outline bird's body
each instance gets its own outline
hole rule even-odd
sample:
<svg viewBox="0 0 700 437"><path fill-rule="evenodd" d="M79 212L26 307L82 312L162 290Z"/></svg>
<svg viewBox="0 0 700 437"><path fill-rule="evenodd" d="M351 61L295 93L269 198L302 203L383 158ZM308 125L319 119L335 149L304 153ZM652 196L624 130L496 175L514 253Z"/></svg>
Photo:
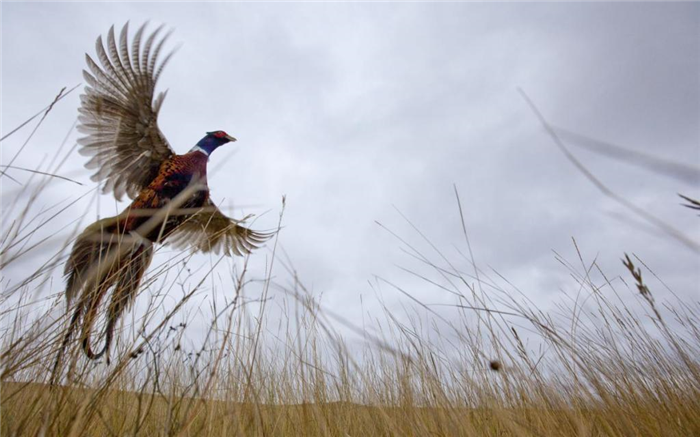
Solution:
<svg viewBox="0 0 700 437"><path fill-rule="evenodd" d="M145 25L136 32L129 53L128 26L123 27L117 44L113 29L109 31L106 49L100 36L97 41L97 54L102 67L86 56L90 72L83 72L88 85L82 96L78 130L86 135L79 140L80 153L92 157L86 167L97 170L92 179L104 183L103 192L113 192L118 201L125 193L133 200L120 215L99 220L86 228L76 239L65 267L67 281L66 298L73 313L56 365L76 328L82 323L81 339L87 357L95 359L109 351L116 322L127 306L134 300L143 277L153 257L154 245L165 243L206 252L211 251L240 255L250 253L271 235L252 231L225 215L211 202L207 180L207 164L211 153L217 148L236 139L221 131L208 132L188 153L176 155L157 126L157 116L165 96L163 92L154 98L154 90L158 77L170 55L159 66L156 61L165 39L156 42L160 27L141 44ZM97 354L91 349L90 338L102 301L111 289L112 297L107 308L104 347Z"/></svg>
<svg viewBox="0 0 700 437"><path fill-rule="evenodd" d="M115 324L122 312L135 299L142 277L153 258L153 243L163 243L187 221L194 221L197 215L207 216L206 206L211 205L206 179L207 155L198 149L182 155L173 155L162 163L156 176L147 187L143 188L127 208L117 216L102 219L87 227L75 242L65 270L68 279L66 294L69 303L82 291L82 299L77 304L72 323L77 323L82 316L83 324L82 335L83 347L88 357L96 359L109 350ZM103 350L95 354L90 344L90 334L103 298L110 289L114 289L107 313L106 338ZM175 199L177 203L175 208L167 209ZM256 243L258 238L251 232Z"/></svg>
<svg viewBox="0 0 700 437"><path fill-rule="evenodd" d="M208 156L199 151L192 151L183 155L174 155L162 163L155 179L145 188L140 191L137 196L121 215L122 219L118 225L127 232L135 231L149 220L151 215L148 211L162 209L188 187L193 180L202 186L190 194L179 206L178 210L197 210L203 207L209 199L209 191L207 185L206 172ZM143 234L142 237L153 243L160 242L172 233L187 218L187 214L176 214L170 213L164 225L156 227Z"/></svg>

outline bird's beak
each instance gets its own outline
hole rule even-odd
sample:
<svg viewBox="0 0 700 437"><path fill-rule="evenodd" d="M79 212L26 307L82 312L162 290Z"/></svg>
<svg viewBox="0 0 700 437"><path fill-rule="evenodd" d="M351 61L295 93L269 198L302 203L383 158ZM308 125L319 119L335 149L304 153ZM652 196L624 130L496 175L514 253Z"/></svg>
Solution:
<svg viewBox="0 0 700 437"><path fill-rule="evenodd" d="M238 140L237 139L229 135L225 135L227 136L225 138L229 140L230 142L234 142Z"/></svg>

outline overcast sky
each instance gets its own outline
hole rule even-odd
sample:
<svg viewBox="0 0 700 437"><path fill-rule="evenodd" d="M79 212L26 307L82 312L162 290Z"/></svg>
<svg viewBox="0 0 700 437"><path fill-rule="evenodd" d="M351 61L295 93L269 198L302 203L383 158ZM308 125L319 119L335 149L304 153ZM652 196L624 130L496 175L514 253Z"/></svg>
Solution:
<svg viewBox="0 0 700 437"><path fill-rule="evenodd" d="M460 252L467 253L452 184L459 190L474 257L481 268L493 267L542 307L578 289L553 252L575 263L574 237L587 263L596 258L609 276L626 275L620 260L624 252L638 254L682 299L698 301L700 270L699 256L603 195L561 154L516 90L523 87L551 123L588 136L661 158L700 167L700 4L545 3L535 4L209 3L205 4L69 3L2 3L2 135L48 104L62 87L81 84L85 53L94 54L95 38L130 19L133 30L146 20L175 29L169 47L181 46L162 76L158 89L169 89L158 124L177 153L187 152L208 130L223 129L240 140L213 153L209 169L217 169L209 179L213 198L229 215L263 214L254 226L263 229L275 227L284 194L288 197L280 241L304 283L330 308L358 321L361 295L365 312L379 311L379 296L388 307L399 310L412 302L391 288L370 288L376 275L403 287L426 303L455 303L454 297L405 273L398 267L418 268L401 243L374 222L378 221L427 253L431 250L400 215L408 217L460 270L471 271ZM699 242L700 231L698 215L680 206L676 192L700 198L700 182L669 178L571 145L572 152L613 191ZM14 165L35 168L38 161L54 154L77 117L78 91L60 101ZM81 156L73 152L60 173L85 185L55 181L37 203L43 206L74 199L94 188ZM57 218L52 232L82 216L84 225L125 208L106 195L89 207L87 199ZM43 250L3 273L3 281L15 281L52 255ZM2 143L2 162L6 165L30 133L31 125ZM17 192L18 185L2 178L3 205ZM67 229L53 236L51 250L57 250L69 233ZM270 252L262 249L252 262L260 270ZM276 279L286 283L288 274L276 267ZM10 174L23 183L29 175L16 170ZM659 297L666 292L658 282L651 285ZM51 284L51 292L62 291L58 280ZM453 309L438 310L448 318ZM67 147L78 137L72 132Z"/></svg>

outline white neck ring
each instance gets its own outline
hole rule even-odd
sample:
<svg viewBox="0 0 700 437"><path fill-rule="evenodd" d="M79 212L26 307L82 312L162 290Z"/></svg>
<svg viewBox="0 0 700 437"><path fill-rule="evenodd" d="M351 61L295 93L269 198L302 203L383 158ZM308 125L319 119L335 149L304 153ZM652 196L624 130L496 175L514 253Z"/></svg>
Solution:
<svg viewBox="0 0 700 437"><path fill-rule="evenodd" d="M204 154L208 157L209 157L209 153L205 150L199 146L197 145L196 145L189 151L192 152L198 151Z"/></svg>

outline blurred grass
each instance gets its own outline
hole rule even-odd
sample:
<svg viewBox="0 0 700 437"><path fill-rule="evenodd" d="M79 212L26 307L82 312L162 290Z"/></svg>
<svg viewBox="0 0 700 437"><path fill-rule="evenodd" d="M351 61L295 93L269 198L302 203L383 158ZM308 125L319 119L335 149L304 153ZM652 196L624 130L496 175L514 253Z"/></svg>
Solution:
<svg viewBox="0 0 700 437"><path fill-rule="evenodd" d="M185 327L201 313L184 315L187 321L177 323L186 304L212 276L216 262L212 261L209 272L190 286L189 254L174 254L168 262L152 268L146 281L151 292L141 318L134 322L138 335L128 336L124 328L111 365L86 361L77 345L72 345L56 379L61 383L50 386L52 365L66 326L62 296L44 293L55 269L60 269L69 242L47 249L49 261L3 290L0 313L2 340L0 395L0 434L62 436L149 435L372 436L483 435L506 436L700 436L700 302L657 301L653 287L646 282L648 270L638 258L625 256L619 272L607 275L595 261L586 262L578 251L576 264L558 258L579 294L549 313L539 309L498 273L479 270L471 256L452 260L414 228L432 249L428 255L396 234L400 245L423 267L405 271L422 281L423 286L453 295L455 316L449 318L415 297L416 292L382 281L415 304L400 315L384 306L382 314L370 314L377 323L357 322L327 309L305 287L288 261L276 260L286 272L283 280L270 266L262 280L250 279L246 262L236 272L230 290L212 285L209 293L222 292L231 297L223 308L214 308L196 347L185 342ZM0 248L3 266L22 262L29 250L43 250L48 240L29 242L40 231L51 227L53 218L69 212L66 206L37 221L36 204L65 161L56 156L52 166L30 172L34 185L26 184L4 214ZM280 313L272 313L267 305L269 288L285 298ZM462 225L464 251L471 254L466 228ZM247 300L242 296L256 296L259 282L265 284L259 299ZM344 339L351 332L365 340L360 344ZM177 301L164 306L164 295Z"/></svg>

